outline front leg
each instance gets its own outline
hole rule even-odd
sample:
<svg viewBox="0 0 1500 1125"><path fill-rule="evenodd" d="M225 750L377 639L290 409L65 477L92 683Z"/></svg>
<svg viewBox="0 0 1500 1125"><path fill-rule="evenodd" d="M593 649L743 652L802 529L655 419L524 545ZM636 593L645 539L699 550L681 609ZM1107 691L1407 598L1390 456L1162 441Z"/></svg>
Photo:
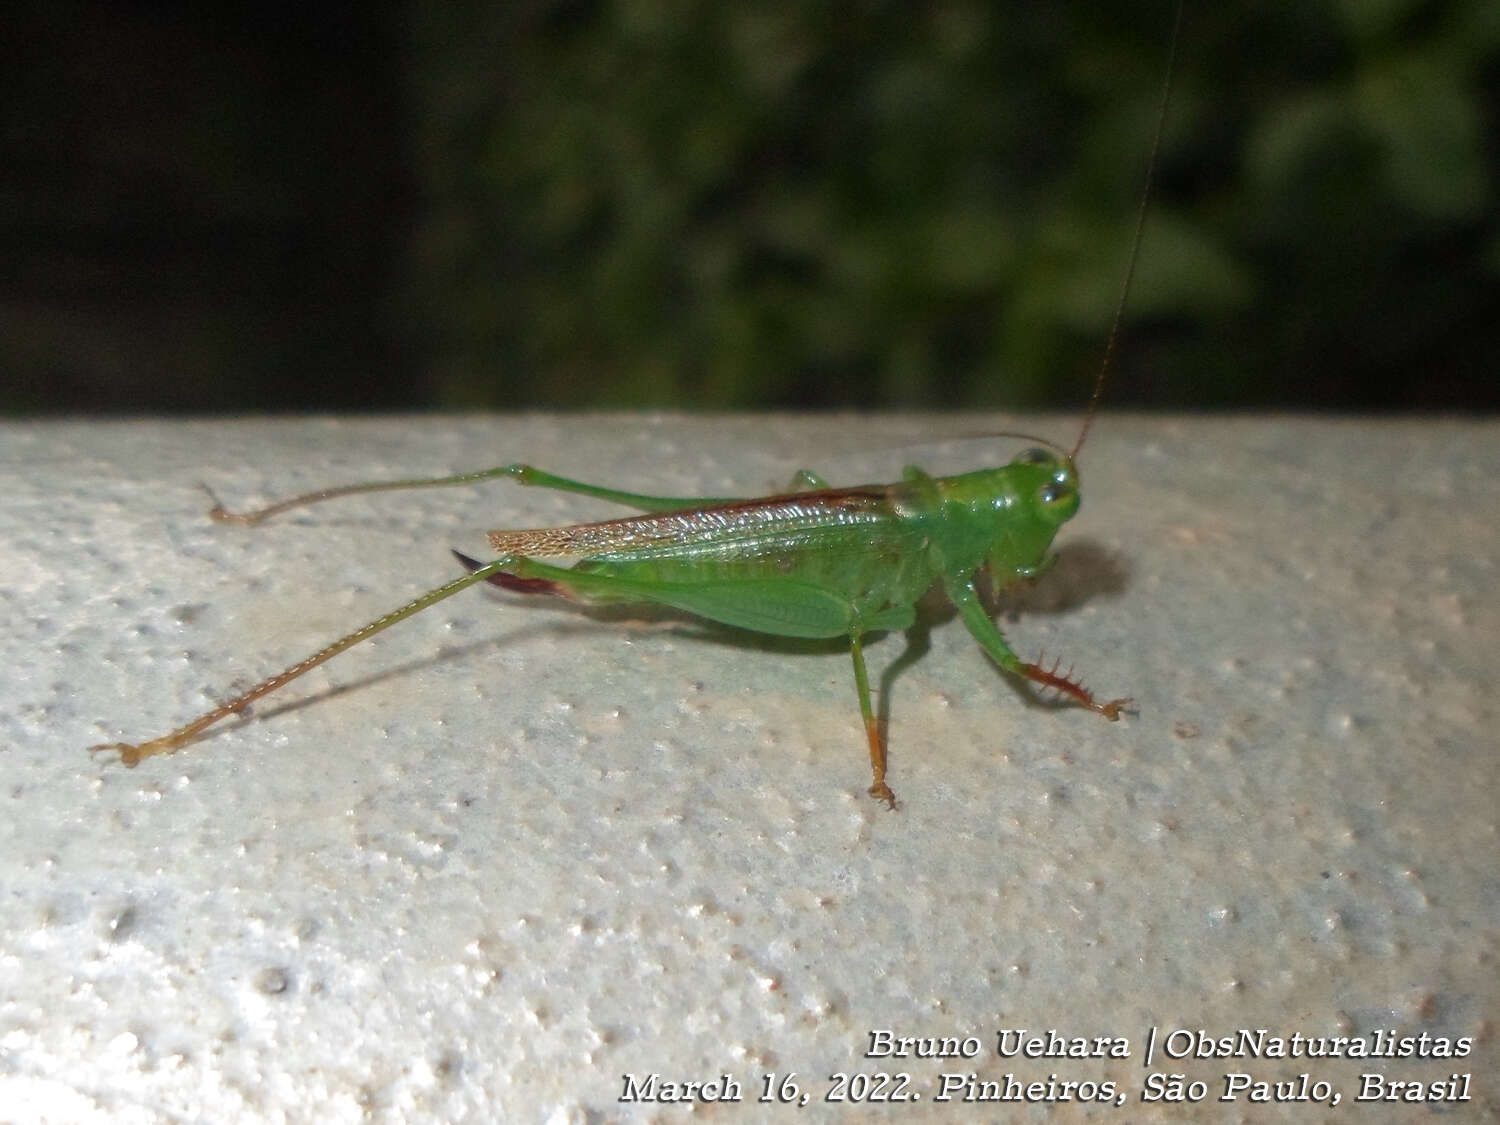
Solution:
<svg viewBox="0 0 1500 1125"><path fill-rule="evenodd" d="M1071 677L1071 671L1059 674L1057 663L1050 668L1023 661L1014 653L978 598L971 577L961 580L945 578L945 587L971 634L998 665L1008 672L1067 696L1083 706L1113 721L1118 719L1122 710L1131 710L1132 700L1125 698L1101 702L1081 683Z"/></svg>

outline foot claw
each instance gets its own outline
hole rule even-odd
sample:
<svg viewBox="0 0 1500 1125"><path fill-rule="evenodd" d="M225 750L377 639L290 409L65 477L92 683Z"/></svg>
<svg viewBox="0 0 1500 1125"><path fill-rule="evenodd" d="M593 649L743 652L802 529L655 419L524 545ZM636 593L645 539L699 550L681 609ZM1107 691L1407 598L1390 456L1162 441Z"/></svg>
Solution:
<svg viewBox="0 0 1500 1125"><path fill-rule="evenodd" d="M87 749L90 754L115 753L121 764L129 768L135 767L143 756L141 747L133 744L119 743L93 745Z"/></svg>
<svg viewBox="0 0 1500 1125"><path fill-rule="evenodd" d="M870 786L868 792L874 799L885 801L890 809L894 811L897 807L897 801L893 792L884 781L877 781Z"/></svg>

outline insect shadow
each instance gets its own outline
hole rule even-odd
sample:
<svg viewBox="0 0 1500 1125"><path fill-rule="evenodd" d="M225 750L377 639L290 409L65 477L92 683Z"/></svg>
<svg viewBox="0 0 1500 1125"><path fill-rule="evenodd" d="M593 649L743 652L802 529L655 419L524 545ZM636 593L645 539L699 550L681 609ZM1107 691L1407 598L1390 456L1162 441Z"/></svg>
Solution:
<svg viewBox="0 0 1500 1125"><path fill-rule="evenodd" d="M288 714L378 685L450 663L465 662L493 653L514 643L531 639L540 631L534 626L519 626L505 634L460 645L443 645L434 655L415 658L396 665L374 671L365 676L333 684L302 697L264 709L257 709L253 704L245 707L238 713L238 721L227 724L222 730L227 733L249 723ZM597 626L591 622L556 622L542 630L556 636L575 634L594 635ZM231 685L230 692L239 691L238 686ZM204 738L216 737L212 733Z"/></svg>

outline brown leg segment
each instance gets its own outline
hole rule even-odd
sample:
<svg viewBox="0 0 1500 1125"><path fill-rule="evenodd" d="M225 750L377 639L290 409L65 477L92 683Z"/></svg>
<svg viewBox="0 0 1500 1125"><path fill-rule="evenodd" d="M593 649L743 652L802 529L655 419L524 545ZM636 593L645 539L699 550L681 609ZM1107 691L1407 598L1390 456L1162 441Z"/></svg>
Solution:
<svg viewBox="0 0 1500 1125"><path fill-rule="evenodd" d="M1060 658L1049 669L1043 665L1044 654L1039 654L1037 663L1026 663L1022 665L1023 674L1030 680L1067 696L1080 704L1112 721L1118 720L1121 711L1132 711L1133 701L1128 698L1115 699L1102 703L1096 700L1090 691L1080 682L1072 678L1072 667L1065 673L1059 673Z"/></svg>
<svg viewBox="0 0 1500 1125"><path fill-rule="evenodd" d="M898 806L893 792L885 781L886 769L886 753L884 740L881 735L878 718L874 714L871 702L867 671L863 656L861 636L855 635L850 638L856 685L863 720L868 740L873 779L868 791L871 796L886 803L893 810Z"/></svg>

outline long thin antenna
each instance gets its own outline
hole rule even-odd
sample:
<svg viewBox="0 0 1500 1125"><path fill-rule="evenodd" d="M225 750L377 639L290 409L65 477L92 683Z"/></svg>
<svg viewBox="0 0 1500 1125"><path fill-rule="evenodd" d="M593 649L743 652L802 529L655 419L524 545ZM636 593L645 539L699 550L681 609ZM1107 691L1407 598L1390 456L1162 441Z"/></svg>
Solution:
<svg viewBox="0 0 1500 1125"><path fill-rule="evenodd" d="M1146 173L1133 236L1125 278L1107 339L1104 355L1079 435L1069 459L1076 459L1091 427L1099 405L1116 348L1117 341L1135 272L1152 190L1154 176L1170 98L1184 0L1177 1L1165 75L1163 80L1156 125L1148 157Z"/></svg>

